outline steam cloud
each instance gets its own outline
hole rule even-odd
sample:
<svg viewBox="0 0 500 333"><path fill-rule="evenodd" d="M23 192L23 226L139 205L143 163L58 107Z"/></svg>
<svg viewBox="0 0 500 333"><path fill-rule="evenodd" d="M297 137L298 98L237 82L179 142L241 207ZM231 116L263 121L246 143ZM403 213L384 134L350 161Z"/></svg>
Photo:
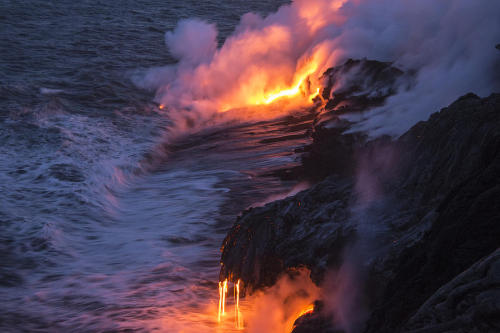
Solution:
<svg viewBox="0 0 500 333"><path fill-rule="evenodd" d="M282 276L276 284L263 292L261 291L251 296L247 296L247 302L252 306L244 311L247 324L246 330L250 333L264 333L291 332L295 321L302 310L313 303L318 297L320 290L309 278L310 271L305 270L296 271L295 277Z"/></svg>
<svg viewBox="0 0 500 333"><path fill-rule="evenodd" d="M175 65L151 70L140 79L134 78L137 85L157 90L157 100L180 114L201 121L209 119L217 112L257 104L270 91L289 88L307 64L314 63L315 69L310 79L312 86L320 86L318 79L327 68L340 64L348 58L366 58L383 61L392 61L399 69L417 71L417 83L409 90L403 88L384 105L365 114L354 129L367 131L373 135L386 134L397 135L408 129L411 125L448 104L459 96L471 91L483 96L500 89L500 53L494 46L500 42L500 2L488 0L427 0L411 1L389 0L297 0L264 18L252 13L245 14L231 36L217 49L217 33L215 25L198 20L182 20L174 31L166 33L166 43L172 55L180 61Z"/></svg>

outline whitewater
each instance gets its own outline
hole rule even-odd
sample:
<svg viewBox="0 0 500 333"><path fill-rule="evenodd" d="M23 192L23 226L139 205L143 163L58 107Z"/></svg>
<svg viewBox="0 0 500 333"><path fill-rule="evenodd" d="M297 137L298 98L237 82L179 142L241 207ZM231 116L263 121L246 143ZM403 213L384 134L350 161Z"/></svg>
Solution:
<svg viewBox="0 0 500 333"><path fill-rule="evenodd" d="M279 3L237 1L177 2L153 1L125 5L95 1L46 3L26 0L22 5L14 1L0 4L2 24L1 39L0 136L0 238L0 327L3 332L27 331L104 331L108 330L175 331L188 327L193 331L209 331L215 328L220 245L235 216L253 203L287 191L295 185L264 174L275 167L297 163L292 149L305 143L305 137L263 145L259 141L294 134L283 122L226 125L209 129L171 143L166 140L171 122L155 101L152 92L135 87L131 78L139 70L175 62L163 45L164 32L174 28L179 17L197 16L214 22L219 27L221 42L234 28L242 14L249 11L266 13L277 9Z"/></svg>

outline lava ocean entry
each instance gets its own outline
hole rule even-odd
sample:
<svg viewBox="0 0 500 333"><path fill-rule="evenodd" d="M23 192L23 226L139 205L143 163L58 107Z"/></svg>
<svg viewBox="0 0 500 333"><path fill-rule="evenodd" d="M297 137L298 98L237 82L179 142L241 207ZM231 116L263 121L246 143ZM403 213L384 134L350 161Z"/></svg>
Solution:
<svg viewBox="0 0 500 333"><path fill-rule="evenodd" d="M0 331L5 332L159 332L338 333L500 332L500 223L500 1L483 0L275 0L142 1L138 3L102 3L96 0L42 4L30 0L2 4L0 111L0 181L0 262Z"/></svg>

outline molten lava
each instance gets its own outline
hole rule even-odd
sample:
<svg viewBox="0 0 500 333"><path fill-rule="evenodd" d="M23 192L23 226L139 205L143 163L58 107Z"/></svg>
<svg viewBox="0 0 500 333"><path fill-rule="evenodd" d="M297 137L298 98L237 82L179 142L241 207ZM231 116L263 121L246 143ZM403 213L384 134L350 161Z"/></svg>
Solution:
<svg viewBox="0 0 500 333"><path fill-rule="evenodd" d="M314 310L314 304L309 304L308 306L304 308L296 315L294 320L293 323L294 323L292 328L293 330L296 326L295 322L300 318L305 315L312 313Z"/></svg>
<svg viewBox="0 0 500 333"><path fill-rule="evenodd" d="M309 314L313 312L314 310L314 304L310 304L305 308L301 310L301 311L296 318L297 319L307 314Z"/></svg>
<svg viewBox="0 0 500 333"><path fill-rule="evenodd" d="M243 329L244 325L243 324L243 319L242 315L240 311L239 301L240 287L240 280L238 279L236 286L235 284L236 296L235 316L236 326L236 328L239 329Z"/></svg>
<svg viewBox="0 0 500 333"><path fill-rule="evenodd" d="M304 84L305 80L317 70L317 67L315 63L311 62L306 68L304 73L297 78L295 85L288 89L281 90L277 92L271 94L265 99L264 104L269 104L280 98L285 97L289 98L298 95L300 92L301 86ZM319 87L318 90L319 92Z"/></svg>
<svg viewBox="0 0 500 333"><path fill-rule="evenodd" d="M235 323L235 327L239 330L244 328L243 317L240 308L240 279L233 286L234 301ZM219 296L218 319L219 324L222 318L225 314L225 309L226 297L228 290L228 281L226 278L223 282L219 282Z"/></svg>
<svg viewBox="0 0 500 333"><path fill-rule="evenodd" d="M227 284L227 279L223 281L225 282L219 282L219 298L218 317L218 322L222 321L221 320L221 316L225 315L225 300L228 289Z"/></svg>
<svg viewBox="0 0 500 333"><path fill-rule="evenodd" d="M314 99L319 96L324 104L324 100L323 98L320 94L320 90L319 86L316 90L316 92L310 95L309 98L310 102L313 102Z"/></svg>

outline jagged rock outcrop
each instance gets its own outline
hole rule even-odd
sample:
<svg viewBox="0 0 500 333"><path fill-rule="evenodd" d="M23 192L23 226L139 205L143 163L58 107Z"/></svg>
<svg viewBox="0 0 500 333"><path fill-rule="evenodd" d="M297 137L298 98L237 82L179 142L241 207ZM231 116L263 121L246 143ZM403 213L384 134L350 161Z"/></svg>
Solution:
<svg viewBox="0 0 500 333"><path fill-rule="evenodd" d="M477 322L483 314L488 318L500 317L496 303L484 303L481 297L498 298L498 283L481 284L483 262L493 262L486 259L469 269L474 264L495 251L500 245L500 94L495 94L482 99L470 93L414 127L396 141L386 139L366 143L362 140L345 141L348 149L337 153L351 156L332 156L330 161L351 159L357 162L344 167L351 172L342 172L334 167L322 171L329 176L311 188L292 197L244 212L230 231L223 244L221 277L241 278L250 289L272 285L280 274L291 268L302 266L311 268L313 280L319 283L327 269L338 267L342 261L342 253L346 246L366 236L366 225L376 229L371 252L365 260L371 273L366 283L372 314L366 324L365 332L439 332L437 322L453 322L453 315L465 327L471 327L471 332L492 332L500 329L495 321ZM454 303L446 285L459 286L461 280L468 288L464 291L467 302ZM331 151L330 140L315 140L309 149ZM341 136L341 132L329 132L335 136ZM434 317L427 319L431 311ZM479 291L474 285L482 286Z"/></svg>
<svg viewBox="0 0 500 333"><path fill-rule="evenodd" d="M347 219L352 182L342 180L338 178L332 178L298 194L293 197L271 203L263 207L253 208L243 213L229 233L224 242L222 257L221 277L242 278L247 287L254 289L274 285L279 275L289 268L299 267L305 265L313 269L315 274L322 274L327 267L333 266L335 262L340 262L341 251L343 246L354 239L354 229L345 223ZM322 234L325 238L318 241Z"/></svg>
<svg viewBox="0 0 500 333"><path fill-rule="evenodd" d="M343 133L351 126L351 122L338 118L341 114L361 112L373 107L382 105L388 97L392 95L399 89L404 89L411 86L414 80L414 74L410 72L405 73L392 65L392 63L364 59L360 60L348 59L345 63L327 70L321 78L325 86L316 101L325 102L324 107L319 110L315 107L311 113L313 117L312 125L308 123L300 124L308 126L307 131L315 142L299 152L301 156L301 167L275 171L271 174L283 179L296 178L306 179L316 183L332 174L347 176L352 175L356 165L356 151L366 143L367 137L364 133Z"/></svg>
<svg viewBox="0 0 500 333"><path fill-rule="evenodd" d="M322 76L325 86L322 92L322 98L327 102L321 113L317 115L311 135L314 141L312 145L306 147L305 152L302 156L302 177L314 181L319 181L331 174L336 174L346 176L352 175L356 165L356 152L366 143L367 137L362 133L344 133L351 125L348 121L339 119L339 115L347 113L354 113L366 110L370 108L382 105L388 97L394 94L398 88L410 87L413 81L413 74L403 72L390 63L364 59L360 60L349 59L343 65L328 69Z"/></svg>
<svg viewBox="0 0 500 333"><path fill-rule="evenodd" d="M392 66L391 62L382 62L374 60L360 59L362 60L348 59L345 63L339 66L328 69L321 78L324 82L325 87L322 91L322 96L327 102L324 109L342 111L342 107L347 107L350 111L355 110L360 111L365 110L369 107L378 106L382 105L387 97L395 93L398 88L400 89L403 83L409 86L411 83L413 74L404 72L397 68Z"/></svg>

